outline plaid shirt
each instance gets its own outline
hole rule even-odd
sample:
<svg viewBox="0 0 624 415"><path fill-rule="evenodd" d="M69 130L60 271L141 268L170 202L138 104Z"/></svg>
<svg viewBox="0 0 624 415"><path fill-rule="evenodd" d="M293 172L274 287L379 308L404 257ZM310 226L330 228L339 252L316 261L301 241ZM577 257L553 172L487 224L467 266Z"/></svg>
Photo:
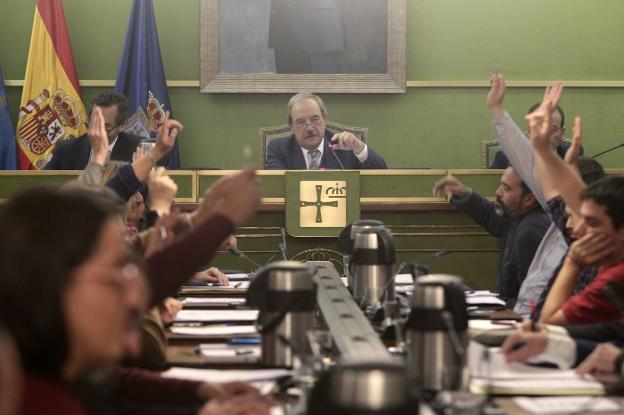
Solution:
<svg viewBox="0 0 624 415"><path fill-rule="evenodd" d="M566 204L560 195L551 199L547 203L547 211L556 227L560 230L563 235L568 246L572 244L573 240L565 225L569 216L565 211ZM546 287L535 305L535 309L531 312L531 318L535 320L539 319L543 307L546 299L554 283L554 282L562 267L567 253L566 253L559 264L555 269ZM584 267L580 269L578 282L575 288L575 294L580 292L594 280L598 272L598 267Z"/></svg>

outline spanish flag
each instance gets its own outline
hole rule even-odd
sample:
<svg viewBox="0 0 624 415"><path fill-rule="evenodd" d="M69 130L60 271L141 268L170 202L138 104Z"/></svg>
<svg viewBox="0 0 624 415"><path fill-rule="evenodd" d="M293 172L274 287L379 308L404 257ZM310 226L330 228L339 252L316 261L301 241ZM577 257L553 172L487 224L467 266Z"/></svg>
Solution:
<svg viewBox="0 0 624 415"><path fill-rule="evenodd" d="M87 130L87 113L80 97L80 90L62 4L62 0L37 0L27 64L17 126L17 140L19 147L19 159L20 169L43 169L52 156L53 149L58 141L84 134Z"/></svg>

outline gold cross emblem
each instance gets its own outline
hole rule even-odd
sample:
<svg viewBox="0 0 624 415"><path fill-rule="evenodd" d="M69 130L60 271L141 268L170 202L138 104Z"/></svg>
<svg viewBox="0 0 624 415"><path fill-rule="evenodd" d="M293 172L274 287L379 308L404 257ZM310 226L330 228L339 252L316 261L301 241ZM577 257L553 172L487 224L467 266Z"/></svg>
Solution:
<svg viewBox="0 0 624 415"><path fill-rule="evenodd" d="M300 181L300 227L342 227L346 226L346 181L323 181L319 182L313 181ZM327 210L326 207L331 207L336 209Z"/></svg>

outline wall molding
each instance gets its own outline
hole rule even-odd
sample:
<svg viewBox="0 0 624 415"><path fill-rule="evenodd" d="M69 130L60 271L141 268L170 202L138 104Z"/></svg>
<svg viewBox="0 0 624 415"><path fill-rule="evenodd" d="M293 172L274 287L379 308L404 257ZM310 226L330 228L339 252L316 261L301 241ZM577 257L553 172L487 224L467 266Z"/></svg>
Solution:
<svg viewBox="0 0 624 415"><path fill-rule="evenodd" d="M414 80L412 81L407 81L407 88L489 88L489 80L436 80L422 81ZM624 88L624 80L610 80L606 81L588 80L569 80L562 82L566 88ZM506 84L508 88L541 88L552 84L553 80L519 80L513 81L507 80ZM200 80L168 80L166 86L174 88L200 88ZM115 80L79 80L80 87L113 87L115 84ZM10 87L23 87L25 80L5 80L5 86Z"/></svg>

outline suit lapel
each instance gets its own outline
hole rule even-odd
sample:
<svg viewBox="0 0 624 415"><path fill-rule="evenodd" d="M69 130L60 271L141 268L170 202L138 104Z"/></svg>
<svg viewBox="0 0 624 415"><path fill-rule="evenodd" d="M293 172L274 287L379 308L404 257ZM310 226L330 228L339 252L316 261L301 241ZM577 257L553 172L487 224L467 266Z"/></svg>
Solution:
<svg viewBox="0 0 624 415"><path fill-rule="evenodd" d="M307 169L307 165L302 152L301 148L297 142L293 134L289 147L289 158L292 162L292 166L288 167L291 169L303 169L303 170Z"/></svg>

